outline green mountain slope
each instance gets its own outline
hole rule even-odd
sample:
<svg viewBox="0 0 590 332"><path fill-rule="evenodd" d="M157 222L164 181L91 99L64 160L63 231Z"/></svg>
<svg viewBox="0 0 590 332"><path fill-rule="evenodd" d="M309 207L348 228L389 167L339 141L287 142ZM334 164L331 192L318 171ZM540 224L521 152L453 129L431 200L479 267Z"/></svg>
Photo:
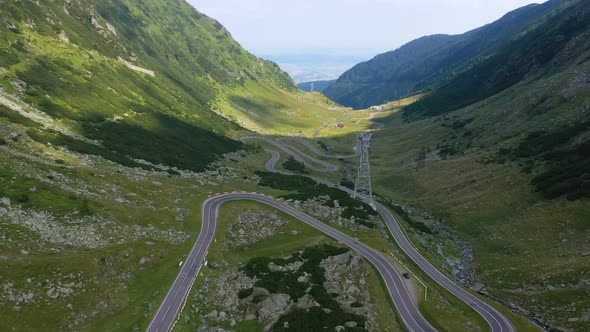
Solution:
<svg viewBox="0 0 590 332"><path fill-rule="evenodd" d="M449 41L449 64L452 71L427 71L411 90L427 92L415 101L392 102L380 108L390 115L379 120L386 126L375 134L372 146L371 163L374 189L377 195L404 207L409 220L405 226L417 245L431 260L482 295L493 298L551 331L589 331L588 241L590 234L590 116L590 3L586 1L550 1L544 4L528 6L508 15L496 23L463 35L464 41ZM344 97L355 102L370 100L372 94L380 98L358 107L384 102L380 92L401 84L396 81L388 87L386 78L376 82L358 73L368 85ZM439 67L438 58L419 59ZM474 46L464 48L463 57L458 55L461 43ZM470 34L481 37L481 45L470 39ZM356 68L377 68L374 62ZM390 68L404 68L398 63L389 63ZM383 61L381 73L387 71L387 63ZM411 43L396 52L410 49ZM396 75L402 76L402 69L396 69Z"/></svg>
<svg viewBox="0 0 590 332"><path fill-rule="evenodd" d="M589 167L588 145L590 130L588 112L590 96L590 52L586 51L579 61L564 69L539 78L526 80L480 102L442 115L407 121L398 107L391 116L380 120L386 126L376 134L372 144L371 165L375 192L404 206L415 222L422 222L435 232L431 235L409 225L408 230L420 248L434 261L459 277L462 270L472 274L472 289L503 302L507 306L530 317L548 330L565 331L588 331L589 286L587 280L590 230ZM457 239L464 239L473 250L471 258L466 258ZM446 231L456 236L448 239Z"/></svg>
<svg viewBox="0 0 590 332"><path fill-rule="evenodd" d="M590 30L590 6L588 2L582 1L565 9L516 39L511 41L484 60L460 74L445 85L436 89L433 93L406 108L405 113L409 115L421 115L430 116L437 115L463 107L496 94L528 77L536 74L562 70L573 62L585 60L578 58L590 48L588 41L588 34Z"/></svg>
<svg viewBox="0 0 590 332"><path fill-rule="evenodd" d="M406 120L441 115L490 97L524 80L538 80L552 74L564 71L571 67L587 62L590 49L590 3L583 1L569 7L557 15L510 43L487 59L461 74L446 85L442 86L420 100L404 109ZM545 171L537 175L532 181L533 186L547 198L556 198L564 195L573 200L590 195L588 146L589 141L585 138L590 127L590 118L586 117L579 118L577 123L556 125L555 121L544 128L533 131L523 128L524 137L517 147L503 149L499 154L499 159L517 160L527 165L522 168L529 173L536 164L545 164ZM547 106L548 97L532 107L529 112L530 119L540 117L544 112L558 106L556 102ZM562 91L556 91L564 104L570 97Z"/></svg>
<svg viewBox="0 0 590 332"><path fill-rule="evenodd" d="M55 1L38 3L29 1L3 1L0 28L0 62L4 91L18 97L87 138L100 142L117 155L117 161L132 158L184 169L201 170L219 155L237 149L241 144L223 137L241 128L214 111L211 105L218 99L251 81L275 91L294 91L296 87L287 75L274 64L257 58L242 49L218 22L199 13L184 1L105 1ZM57 137L43 137L43 141L62 144L64 139ZM67 146L85 152L91 150L71 141ZM114 159L108 152L98 152L104 156Z"/></svg>
<svg viewBox="0 0 590 332"><path fill-rule="evenodd" d="M426 59L436 50L455 40L456 36L438 35L420 38L405 45L398 50L380 55L367 62L361 63L346 72L325 90L324 94L338 103L355 108L363 108L388 102L398 97L410 94L414 89L417 81L416 77L422 78L432 72L434 63Z"/></svg>
<svg viewBox="0 0 590 332"><path fill-rule="evenodd" d="M260 179L254 172L262 169L269 155L261 149L249 148L235 139L256 130L264 133L315 134L344 130L332 127L336 123L346 124L346 131L365 128L365 124L320 94L303 94L275 64L257 58L241 48L218 22L201 14L182 0L64 0L58 1L0 0L0 331L144 331L200 231L202 202L212 193L237 190L273 193L257 185Z"/></svg>
<svg viewBox="0 0 590 332"><path fill-rule="evenodd" d="M540 5L529 5L507 14L496 22L463 34L454 36L440 35L424 37L409 43L394 51L379 55L370 61L356 66L341 76L324 94L341 104L355 108L363 108L384 103L408 95L429 90L447 82L474 64L486 58L518 36L546 19L552 12L560 10L572 1L552 0Z"/></svg>
<svg viewBox="0 0 590 332"><path fill-rule="evenodd" d="M548 330L563 331L588 331L588 241L590 234L590 154L588 149L590 141L590 2L580 1L572 3L496 51L484 60L474 64L448 83L437 87L408 106L395 108L396 103L385 104L384 109L393 108L391 115L381 120L386 126L375 134L371 159L374 189L379 195L405 206L414 222L424 222L434 234L430 234L410 224L408 229L421 249L433 260L482 294L493 298L529 317ZM464 251L457 239L464 239L473 252ZM463 273L471 274L474 283L464 279Z"/></svg>

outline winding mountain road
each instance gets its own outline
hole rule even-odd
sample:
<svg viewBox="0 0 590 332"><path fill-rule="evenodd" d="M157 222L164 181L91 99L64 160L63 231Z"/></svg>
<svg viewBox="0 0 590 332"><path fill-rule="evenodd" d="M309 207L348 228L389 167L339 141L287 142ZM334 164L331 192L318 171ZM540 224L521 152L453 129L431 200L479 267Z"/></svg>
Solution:
<svg viewBox="0 0 590 332"><path fill-rule="evenodd" d="M206 257L208 248L213 240L215 234L220 207L227 202L239 200L249 200L263 203L292 216L331 237L354 250L373 264L383 278L392 299L406 327L411 331L422 331L427 332L436 331L421 315L402 279L393 264L379 253L360 242L332 228L302 212L293 208L286 203L277 199L254 193L228 193L211 197L203 203L202 217L203 222L200 234L177 278L168 293L165 299L148 328L152 332L169 331L173 325L196 277Z"/></svg>
<svg viewBox="0 0 590 332"><path fill-rule="evenodd" d="M405 234L394 215L382 204L375 202L377 210L385 222L395 241L409 258L432 279L441 286L464 302L483 317L491 328L491 332L512 332L516 330L509 320L495 308L455 283L437 269L426 259L420 254ZM286 174L291 174L274 168L275 163L279 160L280 155L272 150L265 150L271 154L271 159L267 162L266 167L268 171ZM310 177L317 182L325 184L332 187L336 187L352 195L353 190L329 182L315 177ZM307 147L312 145L305 144Z"/></svg>
<svg viewBox="0 0 590 332"><path fill-rule="evenodd" d="M360 157L361 147L361 141L357 139L357 143L353 150L356 151L351 154L347 154L343 155L339 154L334 155L325 153L325 151L319 149L315 146L307 141L300 138L292 137L283 137L276 140L278 142L296 142L308 148L312 152L318 156L328 158L346 159Z"/></svg>
<svg viewBox="0 0 590 332"><path fill-rule="evenodd" d="M227 202L239 200L251 200L266 204L292 216L342 243L357 252L373 264L382 277L392 300L405 326L409 331L424 332L437 331L422 315L404 283L402 277L390 261L381 254L362 243L293 208L281 200L254 193L235 192L217 195L208 199L203 203L202 218L202 228L198 238L174 282L148 328L149 332L167 332L171 330L177 318L204 261L209 247L214 237L221 205ZM393 214L385 206L376 203L377 212L381 215L393 237L402 250L433 280L479 313L488 323L492 332L514 332L515 328L506 317L494 308L455 283L438 270L421 255L406 236ZM314 145L295 139L272 140L267 138L247 137L242 141L260 141L270 144L291 156L313 170L324 172L336 170L336 166L309 156L282 142L297 140L309 149L312 153L316 153ZM280 158L280 154L274 150L266 149L272 156L266 164L267 171L289 174L293 174L273 168ZM310 177L316 181L337 188L351 194L352 190L315 177ZM322 166L318 167L307 162L306 158ZM334 156L339 159L344 156ZM356 153L347 156L353 157Z"/></svg>
<svg viewBox="0 0 590 332"><path fill-rule="evenodd" d="M261 137L245 137L240 140L246 142L263 142L272 145L282 151L291 156L296 160L302 163L311 170L319 172L333 172L339 169L337 166L310 156L300 151L293 147L285 145L280 142L273 140L269 138ZM314 164L308 162L308 160L312 161ZM320 165L319 167L315 165Z"/></svg>

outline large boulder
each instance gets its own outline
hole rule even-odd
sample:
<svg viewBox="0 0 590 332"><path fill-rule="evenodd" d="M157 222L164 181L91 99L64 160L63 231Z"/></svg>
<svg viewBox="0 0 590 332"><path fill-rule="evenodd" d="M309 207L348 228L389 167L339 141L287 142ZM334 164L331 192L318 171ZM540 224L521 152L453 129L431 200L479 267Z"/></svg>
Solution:
<svg viewBox="0 0 590 332"><path fill-rule="evenodd" d="M290 296L286 294L274 294L266 299L258 303L258 315L261 321L268 322L273 322L277 320L280 316L284 314L287 308L290 304L291 300Z"/></svg>

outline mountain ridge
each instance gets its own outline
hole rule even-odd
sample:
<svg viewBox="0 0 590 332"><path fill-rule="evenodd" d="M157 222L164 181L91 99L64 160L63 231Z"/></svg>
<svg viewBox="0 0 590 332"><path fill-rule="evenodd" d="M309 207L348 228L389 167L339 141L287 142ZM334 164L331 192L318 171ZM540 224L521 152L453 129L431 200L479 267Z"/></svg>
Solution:
<svg viewBox="0 0 590 332"><path fill-rule="evenodd" d="M325 93L330 98L341 104L358 109L380 104L409 95L430 90L448 81L467 68L472 64L488 56L490 51L501 46L525 31L530 26L563 7L577 1L559 0L553 0L540 4L533 4L522 7L506 14L494 22L460 35L445 35L446 43L439 43L438 40L427 37L422 37L403 46L396 50L379 55L367 62L357 65L341 76ZM417 56L411 56L401 57L405 52L412 51L419 39L424 42L422 53Z"/></svg>
<svg viewBox="0 0 590 332"><path fill-rule="evenodd" d="M220 23L200 13L185 1L168 0L164 1L116 1L104 0L92 2L73 0L60 2L5 1L0 28L0 65L3 69L3 90L70 126L81 135L102 142L114 149L120 162L126 158L145 160L154 164L166 164L183 169L202 170L219 155L236 149L242 144L223 137L243 129L224 114L216 112L212 106L220 98L253 81L279 93L296 93L296 85L276 64L256 57L242 49ZM180 160L181 148L154 153L152 147L168 146L172 141L192 152L188 161ZM39 134L33 136L47 143L69 141L62 137L47 135L42 140ZM71 141L67 146L81 149L82 145ZM169 131L167 135L158 134L158 130ZM202 144L211 139L217 144ZM184 128L180 132L170 128ZM151 143L147 137L156 138Z"/></svg>

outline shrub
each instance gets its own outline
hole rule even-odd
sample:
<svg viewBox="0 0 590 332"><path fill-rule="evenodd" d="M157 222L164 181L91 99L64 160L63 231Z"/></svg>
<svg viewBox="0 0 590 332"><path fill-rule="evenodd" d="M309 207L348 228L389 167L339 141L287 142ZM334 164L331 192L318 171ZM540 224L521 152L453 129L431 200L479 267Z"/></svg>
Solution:
<svg viewBox="0 0 590 332"><path fill-rule="evenodd" d="M108 121L96 123L85 123L84 128L88 137L103 141L104 145L122 155L146 160L155 164L161 164L194 171L202 171L219 156L240 149L242 143L201 128L192 125L174 117L162 114L144 114L126 122L117 123Z"/></svg>
<svg viewBox="0 0 590 332"><path fill-rule="evenodd" d="M266 296L262 294L259 294L255 296L254 297L252 301L252 303L257 303L261 302L266 299Z"/></svg>
<svg viewBox="0 0 590 332"><path fill-rule="evenodd" d="M577 144L573 144L580 135L586 132L590 124L588 119L575 124L555 129L551 131L538 131L528 134L516 148L512 149L503 148L498 151L496 162L504 161L506 157L512 160L521 160L521 171L526 174L532 173L539 160L544 161L545 169L532 179L531 183L538 192L542 193L545 198L552 199L564 196L570 200L576 200L585 197L590 197L590 141L585 141Z"/></svg>
<svg viewBox="0 0 590 332"><path fill-rule="evenodd" d="M238 296L241 300L242 299L249 297L253 293L254 289L253 288L249 288L247 289L243 289L238 292Z"/></svg>
<svg viewBox="0 0 590 332"><path fill-rule="evenodd" d="M0 117L4 118L13 123L17 124L21 124L28 127L40 127L40 124L22 115L18 112L11 109L3 105L0 105Z"/></svg>
<svg viewBox="0 0 590 332"><path fill-rule="evenodd" d="M355 185L354 182L350 181L347 179L344 179L340 180L340 185L347 188L352 189L354 189Z"/></svg>
<svg viewBox="0 0 590 332"><path fill-rule="evenodd" d="M130 167L140 167L146 169L151 169L144 165L135 162L127 157L99 146L93 144L78 140L69 136L64 135L55 131L47 130L43 131L35 130L29 130L27 133L31 139L44 144L50 143L57 146L63 146L73 151L90 155L100 156L108 160ZM60 160L55 162L60 163Z"/></svg>
<svg viewBox="0 0 590 332"><path fill-rule="evenodd" d="M329 146L323 142L322 141L318 141L317 144L321 146L320 147L324 150L328 152L330 152Z"/></svg>
<svg viewBox="0 0 590 332"><path fill-rule="evenodd" d="M296 160L293 156L289 156L289 158L281 165L286 169L295 172L302 173L307 173L304 163Z"/></svg>

